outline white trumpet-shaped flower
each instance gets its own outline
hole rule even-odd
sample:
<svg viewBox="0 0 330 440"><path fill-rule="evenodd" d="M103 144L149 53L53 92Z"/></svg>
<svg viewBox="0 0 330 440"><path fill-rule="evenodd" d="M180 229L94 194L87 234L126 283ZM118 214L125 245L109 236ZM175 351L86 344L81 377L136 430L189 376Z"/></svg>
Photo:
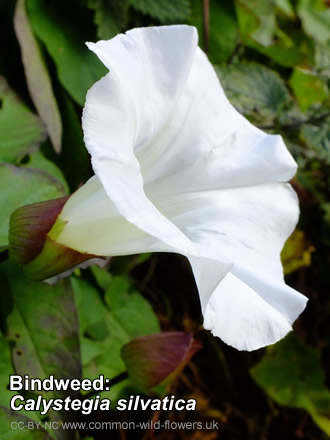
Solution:
<svg viewBox="0 0 330 440"><path fill-rule="evenodd" d="M299 212L296 194L287 182L295 174L296 165L280 137L263 133L237 112L229 102L206 55L198 48L196 29L186 25L134 29L109 41L87 44L109 70L108 74L95 84L88 92L82 120L86 146L91 156L95 176L70 197L59 216L62 226L51 230L49 235L61 244L81 252L102 256L111 256L147 252L176 252L185 255L190 261L200 295L205 327L228 344L242 350L252 350L276 342L290 331L292 323L305 307L306 298L285 284L280 258L280 253L284 243L295 227Z"/></svg>

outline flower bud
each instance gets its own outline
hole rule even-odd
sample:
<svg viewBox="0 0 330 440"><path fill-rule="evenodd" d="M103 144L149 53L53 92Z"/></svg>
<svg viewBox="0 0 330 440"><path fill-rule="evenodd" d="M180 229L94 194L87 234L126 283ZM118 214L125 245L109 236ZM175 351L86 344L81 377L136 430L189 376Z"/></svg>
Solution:
<svg viewBox="0 0 330 440"><path fill-rule="evenodd" d="M69 197L68 196L57 199L23 206L17 209L11 216L9 230L9 258L15 263L23 266L23 270L27 277L33 280L43 280L73 268L85 261L95 257L95 255L80 252L56 242L56 237L66 223L62 220L58 219L59 214Z"/></svg>
<svg viewBox="0 0 330 440"><path fill-rule="evenodd" d="M165 332L163 333L149 335L134 339L122 347L121 354L127 368L129 376L138 387L144 390L151 388L165 381L169 381L178 375L191 359L202 347L201 342L195 339L192 333L176 332Z"/></svg>

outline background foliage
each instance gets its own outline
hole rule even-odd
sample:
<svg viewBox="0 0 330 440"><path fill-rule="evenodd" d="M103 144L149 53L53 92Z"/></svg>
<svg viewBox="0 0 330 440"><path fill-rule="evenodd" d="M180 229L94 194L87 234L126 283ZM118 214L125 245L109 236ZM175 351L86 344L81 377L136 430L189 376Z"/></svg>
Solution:
<svg viewBox="0 0 330 440"><path fill-rule="evenodd" d="M221 432L121 432L120 439L135 437L214 439L326 439L330 434L330 304L329 300L330 192L330 3L325 0L117 0L0 0L0 31L2 44L0 54L0 255L3 262L0 266L1 305L0 361L1 439L28 439L115 438L115 432L11 431L9 420L23 420L24 415L10 414L6 409L12 393L7 388L9 374L15 372L43 378L53 374L75 377L117 376L126 369L119 352L123 345L135 337L167 330L197 331L204 347L177 379L168 386L171 394L198 399L197 413L139 414L139 418L163 417L175 420L220 420ZM287 243L282 256L288 283L310 298L307 309L295 325L295 332L276 345L253 353L237 352L201 329L201 318L197 295L191 272L185 260L175 255L146 255L112 259L110 270L97 268L76 272L69 278L53 286L26 281L17 267L6 261L9 215L20 205L63 196L74 190L92 174L89 159L83 143L80 117L87 89L105 73L105 68L83 43L108 38L133 27L187 22L198 27L201 47L208 52L230 101L251 121L270 133L280 133L299 164L298 174L292 182L300 198L301 214L299 226ZM138 391L132 381L126 379L112 388L109 395L114 400ZM112 413L107 416L112 420L135 418L130 412L123 415ZM39 414L25 413L27 417L40 420ZM93 414L93 420L102 420L103 414Z"/></svg>

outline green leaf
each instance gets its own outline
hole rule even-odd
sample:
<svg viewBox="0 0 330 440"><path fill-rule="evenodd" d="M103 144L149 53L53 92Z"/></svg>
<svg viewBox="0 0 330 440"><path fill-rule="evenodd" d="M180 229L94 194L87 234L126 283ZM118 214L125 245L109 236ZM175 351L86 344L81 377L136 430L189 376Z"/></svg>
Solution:
<svg viewBox="0 0 330 440"><path fill-rule="evenodd" d="M318 426L330 436L330 393L324 384L325 376L320 364L320 356L317 350L311 348L302 343L294 334L291 334L282 341L268 348L265 356L257 365L250 370L255 381L279 404L296 408L302 408L307 410Z"/></svg>
<svg viewBox="0 0 330 440"><path fill-rule="evenodd" d="M304 57L304 53L300 39L295 42L296 33L290 36L277 26L276 19L276 6L285 9L286 13L291 19L294 18L293 12L290 3L285 0L258 0L254 1L246 0L236 0L236 9L240 26L240 34L244 44L265 55L283 66L292 67L302 61ZM289 22L286 27L292 28L292 24Z"/></svg>
<svg viewBox="0 0 330 440"><path fill-rule="evenodd" d="M312 253L316 250L308 241L305 236L304 232L302 230L296 229L286 242L281 254L281 258L284 269L284 274L289 274L302 267L310 266L312 262Z"/></svg>
<svg viewBox="0 0 330 440"><path fill-rule="evenodd" d="M302 21L302 25L306 33L316 41L322 44L327 43L330 39L330 10L327 6L325 2L321 0L300 0L298 4L297 11L298 15Z"/></svg>
<svg viewBox="0 0 330 440"><path fill-rule="evenodd" d="M293 67L300 63L303 60L304 56L300 49L292 43L292 46L287 46L281 41L275 42L272 46L265 47L251 40L247 40L246 45L254 49L260 53L267 56L273 60L277 63L286 67Z"/></svg>
<svg viewBox="0 0 330 440"><path fill-rule="evenodd" d="M80 333L84 334L87 329L91 326L101 321L101 323L105 319L107 312L106 308L104 304L101 299L100 295L97 289L93 286L84 280L73 276L70 278L73 291L74 291L75 299L79 316L80 326Z"/></svg>
<svg viewBox="0 0 330 440"><path fill-rule="evenodd" d="M30 94L40 117L47 129L54 149L58 154L61 150L62 125L57 103L53 93L50 77L44 62L40 49L31 29L29 21L26 13L25 4L25 0L18 0L15 11L14 21L15 31L20 45L25 73Z"/></svg>
<svg viewBox="0 0 330 440"><path fill-rule="evenodd" d="M274 5L271 0L255 0L252 2L249 0L236 0L236 9L240 26L240 29L243 39L250 37L257 42L264 46L268 46L271 45L276 28L276 23Z"/></svg>
<svg viewBox="0 0 330 440"><path fill-rule="evenodd" d="M43 379L52 374L58 378L81 378L81 369L78 320L73 293L68 280L64 280L53 286L42 283L28 281L17 267L8 262L0 265L0 271L8 280L14 300L14 309L7 319L7 326L8 330L7 339L13 344L12 357L16 373L22 375L28 374L32 377ZM63 398L68 393L63 391L46 392L48 398L54 396ZM58 413L53 414L49 413L53 417L58 418ZM62 412L61 417L67 418L66 414Z"/></svg>
<svg viewBox="0 0 330 440"><path fill-rule="evenodd" d="M62 183L44 171L11 165L4 163L0 163L0 179L6 191L0 193L0 208L1 212L0 227L0 245L8 245L8 234L9 220L11 213L20 206L32 203L60 197L65 195L65 189Z"/></svg>
<svg viewBox="0 0 330 440"><path fill-rule="evenodd" d="M52 158L61 168L72 191L75 191L79 185L87 181L91 173L90 157L83 141L83 134L81 124L81 114L77 113L71 100L62 90L58 90L57 94L63 121L63 147L60 156L55 156Z"/></svg>
<svg viewBox="0 0 330 440"><path fill-rule="evenodd" d="M238 25L233 4L226 2L220 2L216 0L211 0L209 7L210 13L208 54L210 59L213 63L222 63L228 60L234 51L238 41ZM198 0L194 0L192 4L192 17L189 21L189 23L197 27L199 35L199 43L202 48L205 46L203 27L203 3Z"/></svg>
<svg viewBox="0 0 330 440"><path fill-rule="evenodd" d="M94 10L94 21L97 26L97 34L98 38L106 40L113 37L127 28L129 15L129 6L127 0L122 0L119 2L115 0L88 0L88 7Z"/></svg>
<svg viewBox="0 0 330 440"><path fill-rule="evenodd" d="M0 438L4 440L53 440L54 438L45 430L40 426L40 422L37 423L29 418L15 412L11 411L4 407L0 405ZM24 429L18 429L17 426L24 426Z"/></svg>
<svg viewBox="0 0 330 440"><path fill-rule="evenodd" d="M82 32L74 28L73 23L65 20L64 15L59 15L53 4L49 4L46 0L28 0L27 5L29 19L33 29L37 36L45 45L49 53L55 62L57 67L58 75L59 80L65 88L78 103L83 106L86 94L88 89L107 72L105 66L99 61L97 57L88 50L84 43L85 40Z"/></svg>
<svg viewBox="0 0 330 440"><path fill-rule="evenodd" d="M62 184L67 194L69 190L67 183L61 170L58 166L51 161L46 158L40 151L38 151L29 155L20 166L25 168L26 167L32 169L40 170L45 172L54 178Z"/></svg>
<svg viewBox="0 0 330 440"><path fill-rule="evenodd" d="M126 368L120 354L121 348L133 338L139 336L156 333L160 331L158 320L149 303L137 292L129 293L131 286L127 277L113 277L112 281L106 290L105 295L105 299L108 306L104 315L104 311L100 312L98 316L99 321L98 326L92 326L91 320L86 328L88 336L92 338L95 334L97 340L81 338L84 370L83 377L96 378L99 374L103 374L107 377L112 378L125 371ZM87 314L89 301L88 294L92 294L95 299L96 293L89 292L86 296L83 294L92 288L84 283L79 285L85 289L81 291L79 306L79 313L82 317L84 308ZM131 382L127 379L111 388L109 392L103 393L111 399L116 399ZM88 319L85 314L82 322L86 323ZM85 301L85 305L81 304Z"/></svg>
<svg viewBox="0 0 330 440"><path fill-rule="evenodd" d="M222 85L228 98L235 107L242 113L263 121L267 118L274 118L289 104L290 100L289 94L284 82L278 74L278 73L260 64L254 63L242 63L215 68L218 74Z"/></svg>
<svg viewBox="0 0 330 440"><path fill-rule="evenodd" d="M90 267L91 272L92 272L99 287L100 287L104 290L111 284L112 280L112 276L108 270L100 267L97 265L95 265Z"/></svg>
<svg viewBox="0 0 330 440"><path fill-rule="evenodd" d="M225 5L215 0L210 1L210 35L209 50L210 60L214 63L221 63L227 61L234 51L238 43L238 25L233 5L229 5L228 3Z"/></svg>
<svg viewBox="0 0 330 440"><path fill-rule="evenodd" d="M324 213L324 218L325 222L329 223L330 225L330 202L323 202L321 206Z"/></svg>
<svg viewBox="0 0 330 440"><path fill-rule="evenodd" d="M134 266L136 266L142 264L147 261L147 260L151 258L152 254L153 253L142 253L137 255Z"/></svg>
<svg viewBox="0 0 330 440"><path fill-rule="evenodd" d="M189 24L194 26L197 28L199 40L199 46L203 48L204 46L205 48L204 40L204 36L203 32L204 28L203 13L203 4L204 3L199 0L192 0L191 3L192 10L191 12L191 16L189 20ZM211 32L214 29L210 29Z"/></svg>
<svg viewBox="0 0 330 440"><path fill-rule="evenodd" d="M9 375L15 374L14 368L13 368L11 360L11 354L9 344L7 339L0 332L0 393L1 405L0 407L8 409L10 408L10 402L11 398L17 394L17 391L11 391L8 389L9 385ZM11 294L11 290L7 279L0 272L0 276L1 290L6 291L6 295L8 298ZM21 409L20 415L24 415L34 420L39 421L38 415L29 412ZM1 298L1 308L3 308L5 299ZM6 322L7 316L2 316L3 322ZM1 431L2 424L0 424L0 435ZM15 335L16 339L21 335ZM15 413L12 413L13 417ZM2 416L4 415L2 412Z"/></svg>
<svg viewBox="0 0 330 440"><path fill-rule="evenodd" d="M0 335L0 394L1 404L9 408L10 406L10 400L16 393L8 389L9 383L9 375L14 374L14 371L11 363L10 352L8 342L5 338L1 332ZM3 282L1 282L1 286L3 287Z"/></svg>
<svg viewBox="0 0 330 440"><path fill-rule="evenodd" d="M330 164L330 116L328 112L325 112L328 116L318 121L311 123L304 124L301 130L301 136L307 145L309 147L317 153L319 159L323 161L328 164Z"/></svg>
<svg viewBox="0 0 330 440"><path fill-rule="evenodd" d="M104 349L104 343L100 342L101 341L96 341L84 336L81 336L81 351L82 363L83 365L87 365L91 363L94 359L101 355Z"/></svg>
<svg viewBox="0 0 330 440"><path fill-rule="evenodd" d="M310 72L295 68L293 73L290 79L290 85L294 92L300 107L302 111L307 111L313 104L318 103L322 103L328 96L328 91L326 85L314 74Z"/></svg>
<svg viewBox="0 0 330 440"><path fill-rule="evenodd" d="M45 138L45 132L38 117L28 109L8 87L4 79L0 77L0 107L0 161L5 161L14 163L18 159L29 153L37 150L42 142Z"/></svg>
<svg viewBox="0 0 330 440"><path fill-rule="evenodd" d="M129 0L130 5L136 10L152 17L153 18L159 20L163 24L185 21L189 18L190 12L190 5L188 0Z"/></svg>
<svg viewBox="0 0 330 440"><path fill-rule="evenodd" d="M290 0L275 0L275 4L279 10L283 13L288 17L292 19L296 18L295 17L295 15L293 7L290 2Z"/></svg>
<svg viewBox="0 0 330 440"><path fill-rule="evenodd" d="M326 77L326 78L330 78L330 40L326 45L316 44L315 49L315 66L319 74Z"/></svg>
<svg viewBox="0 0 330 440"><path fill-rule="evenodd" d="M126 277L113 277L113 281L107 289L105 293L105 300L109 307L111 313L109 323L110 333L111 331L111 325L119 331L122 335L126 335L128 339L134 337L142 336L159 331L159 323L149 303L137 292L129 293L128 294L130 283Z"/></svg>
<svg viewBox="0 0 330 440"><path fill-rule="evenodd" d="M78 321L73 293L68 280L64 280L54 285L44 283L28 281L16 267L8 262L0 266L1 271L8 279L14 299L14 310L7 319L8 331L7 338L15 344L13 352L13 360L17 374L28 374L32 377L44 378L52 374L58 377L79 378L81 374L80 369L80 359Z"/></svg>

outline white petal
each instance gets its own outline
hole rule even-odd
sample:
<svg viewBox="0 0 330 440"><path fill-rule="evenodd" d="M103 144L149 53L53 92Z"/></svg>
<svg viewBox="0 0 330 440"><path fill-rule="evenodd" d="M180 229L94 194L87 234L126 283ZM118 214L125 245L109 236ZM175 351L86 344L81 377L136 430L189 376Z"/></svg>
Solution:
<svg viewBox="0 0 330 440"><path fill-rule="evenodd" d="M235 339L237 332L232 328L236 326L235 319L229 330L226 319L223 325L219 321L228 313L232 317L237 306L237 318L241 319L238 328L242 335L240 349L254 349L275 342L285 335L293 322L305 308L307 298L284 284L280 253L285 241L292 232L297 221L299 211L296 194L288 184L273 183L248 187L184 193L159 198L154 201L158 208L176 224L198 247L199 253L205 257L189 257L200 294L202 308L205 318L205 326L222 339L231 345L238 346L228 338L231 333ZM228 288L228 279L236 281L229 283L241 291L236 294L232 292L232 287ZM259 313L267 313L266 317L256 323ZM255 315L249 310L255 306ZM253 304L249 307L245 307L245 302ZM229 295L233 295L231 304Z"/></svg>
<svg viewBox="0 0 330 440"><path fill-rule="evenodd" d="M74 193L72 195L66 203L59 217L65 223L65 227L58 231L52 232L52 236L57 242L81 252L85 252L101 256L108 256L125 255L146 252L172 251L172 248L140 229L132 223L128 222L118 211L116 207L109 198L98 178L94 176Z"/></svg>
<svg viewBox="0 0 330 440"><path fill-rule="evenodd" d="M91 154L93 167L117 210L130 222L179 252L197 255L192 244L156 207L144 193L152 192L169 194L184 191L257 184L276 180L285 181L294 174L296 166L280 138L266 135L249 124L228 102L211 65L204 54L198 49L195 31L187 26L136 29L111 40L88 45L110 69L110 73L93 87L88 94L83 119L86 146Z"/></svg>
<svg viewBox="0 0 330 440"><path fill-rule="evenodd" d="M275 308L261 297L252 289L232 274L230 272L223 280L211 297L206 309L204 320L204 324L205 328L210 329L214 335L220 336L223 341L232 346L240 350L254 350L276 342L283 337L291 330L291 326L287 319ZM303 307L299 310L302 311Z"/></svg>
<svg viewBox="0 0 330 440"><path fill-rule="evenodd" d="M204 316L206 312L209 301L214 292L218 287L221 282L231 269L232 267L232 263L220 262L222 261L207 258L205 257L195 257L187 256L190 262L197 286L199 292L202 312ZM221 337L219 334L216 335Z"/></svg>
<svg viewBox="0 0 330 440"><path fill-rule="evenodd" d="M135 151L157 135L172 114L173 106L181 94L191 69L197 46L197 33L195 27L180 25L133 29L125 34L121 34L109 41L100 41L96 43L87 43L88 47L98 55L101 60L110 70L108 95L105 100L105 107L99 110L94 107L91 111L91 117L96 110L95 120L99 118L101 128L103 123L107 129L105 139L93 132L93 140L98 140L94 145L86 147L92 148L93 153L99 153L111 158L120 154L126 162L127 153L133 159L133 147ZM90 112L89 106L91 97L87 96L85 112ZM119 112L126 116L122 122L119 117ZM112 132L109 139L109 128ZM111 101L106 99L111 95ZM121 144L116 143L117 138ZM126 126L130 121L130 127Z"/></svg>
<svg viewBox="0 0 330 440"><path fill-rule="evenodd" d="M172 116L160 133L136 153L141 166L145 184L159 182L159 187L164 186L169 192L173 186L177 191L194 189L228 187L259 184L259 183L289 180L296 173L296 164L280 137L268 135L255 127L239 114L227 100L214 70L204 53L198 47L189 77L179 100L173 107Z"/></svg>
<svg viewBox="0 0 330 440"><path fill-rule="evenodd" d="M289 184L281 183L268 184L238 188L178 193L178 194L156 196L153 191L150 197L159 210L177 226L198 247L199 255L226 263L230 263L244 267L253 272L263 271L265 277L269 276L282 279L282 270L279 257L282 248L286 240L293 231L297 221L299 212L296 194Z"/></svg>
<svg viewBox="0 0 330 440"><path fill-rule="evenodd" d="M286 182L294 176L297 166L287 149L281 137L277 135L268 135L251 125L248 121L244 121L243 125L239 126L236 131L222 141L216 144L213 149L203 153L182 168L171 172L166 171L150 184L150 191L149 185L145 185L146 192L158 194L176 194L182 192L187 192L217 189L236 188L259 185L275 182ZM158 160L163 164L163 157Z"/></svg>
<svg viewBox="0 0 330 440"><path fill-rule="evenodd" d="M92 156L92 163L95 172L118 211L129 221L141 229L163 241L168 246L180 252L195 254L194 246L180 230L160 213L144 194L144 183L134 151L158 133L169 117L187 79L197 46L196 29L186 26L175 26L168 31L169 27L137 29L119 36L108 42L100 42L95 45L88 44L110 68L111 72L92 87L87 96L83 117L83 125L86 145Z"/></svg>
<svg viewBox="0 0 330 440"><path fill-rule="evenodd" d="M233 267L231 273L251 288L264 300L283 315L282 316L291 324L293 323L304 309L307 302L307 298L289 286L286 285L283 280L264 276L262 269L257 273L252 273L241 267Z"/></svg>
<svg viewBox="0 0 330 440"><path fill-rule="evenodd" d="M173 102L171 115L160 132L136 152L137 157L141 166L145 185L167 175L182 171L186 166L191 164L202 156L209 153L221 144L247 121L237 112L227 99L224 93L212 66L203 52L197 48L190 72L181 94L180 98L177 102Z"/></svg>

